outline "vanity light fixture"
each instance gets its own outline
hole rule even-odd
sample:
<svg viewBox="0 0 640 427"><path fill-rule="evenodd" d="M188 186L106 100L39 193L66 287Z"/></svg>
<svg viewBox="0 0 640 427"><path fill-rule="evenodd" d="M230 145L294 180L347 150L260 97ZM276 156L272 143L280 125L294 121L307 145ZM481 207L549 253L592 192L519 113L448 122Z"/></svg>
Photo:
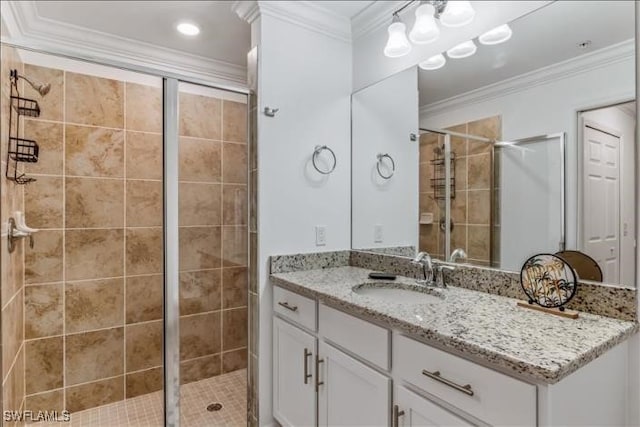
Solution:
<svg viewBox="0 0 640 427"><path fill-rule="evenodd" d="M401 20L397 12L393 17L393 21L388 30L389 37L386 45L384 49L384 54L388 57L394 58L403 56L407 54L411 51L412 47L406 35L406 25Z"/></svg>
<svg viewBox="0 0 640 427"><path fill-rule="evenodd" d="M416 44L426 44L434 41L440 36L440 30L435 20L436 8L431 4L423 3L415 11L416 20L412 29L409 35L409 39Z"/></svg>
<svg viewBox="0 0 640 427"><path fill-rule="evenodd" d="M430 71L439 69L443 67L446 63L446 58L441 54L437 54L418 64L419 68Z"/></svg>
<svg viewBox="0 0 640 427"><path fill-rule="evenodd" d="M440 35L438 20L444 25L450 27L461 27L471 22L474 18L475 12L469 1L439 0L422 0L415 12L416 19L407 39L406 26L401 20L398 14L419 0L410 0L393 12L392 22L388 28L389 37L383 53L388 57L400 57L408 54L411 50L409 39L415 44L425 44L430 43L438 39Z"/></svg>
<svg viewBox="0 0 640 427"><path fill-rule="evenodd" d="M198 35L200 32L200 28L196 25L193 23L184 21L179 23L176 26L177 31L184 35L193 37L194 36Z"/></svg>
<svg viewBox="0 0 640 427"><path fill-rule="evenodd" d="M440 18L441 23L445 26L455 28L464 26L470 23L475 18L475 11L469 1L450 0L448 1L445 9Z"/></svg>
<svg viewBox="0 0 640 427"><path fill-rule="evenodd" d="M512 35L512 31L508 24L503 24L481 35L478 39L481 44L486 45L496 45L508 41Z"/></svg>
<svg viewBox="0 0 640 427"><path fill-rule="evenodd" d="M471 56L476 53L477 47L472 39L468 41L464 42L453 47L447 51L447 57L454 59L458 59L465 58Z"/></svg>

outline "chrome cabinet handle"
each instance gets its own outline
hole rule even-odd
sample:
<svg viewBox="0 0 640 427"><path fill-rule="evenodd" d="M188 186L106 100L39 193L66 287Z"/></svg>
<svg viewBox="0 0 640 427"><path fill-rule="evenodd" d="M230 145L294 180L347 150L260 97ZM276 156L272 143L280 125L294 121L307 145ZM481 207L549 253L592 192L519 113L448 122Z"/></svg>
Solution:
<svg viewBox="0 0 640 427"><path fill-rule="evenodd" d="M422 374L434 380L444 384L456 390L466 394L470 396L474 396L474 391L472 390L472 386L469 384L462 386L456 383L441 376L440 371L430 372L426 370L422 370Z"/></svg>
<svg viewBox="0 0 640 427"><path fill-rule="evenodd" d="M394 405L393 410L393 422L392 427L400 427L400 425L399 418L404 415L405 415L405 411L404 410L400 410L398 405Z"/></svg>
<svg viewBox="0 0 640 427"><path fill-rule="evenodd" d="M319 380L320 379L319 368L320 363L324 363L324 359L322 359L317 355L316 354L315 365L315 369L316 379L315 388L317 393L319 391L319 387L324 384L324 382Z"/></svg>
<svg viewBox="0 0 640 427"><path fill-rule="evenodd" d="M308 379L312 377L312 376L313 375L308 372L308 359L312 354L306 347L304 350L304 384L308 384Z"/></svg>
<svg viewBox="0 0 640 427"><path fill-rule="evenodd" d="M297 306L288 305L290 304L287 302L278 302L279 305L291 311L295 312L299 309L298 308Z"/></svg>

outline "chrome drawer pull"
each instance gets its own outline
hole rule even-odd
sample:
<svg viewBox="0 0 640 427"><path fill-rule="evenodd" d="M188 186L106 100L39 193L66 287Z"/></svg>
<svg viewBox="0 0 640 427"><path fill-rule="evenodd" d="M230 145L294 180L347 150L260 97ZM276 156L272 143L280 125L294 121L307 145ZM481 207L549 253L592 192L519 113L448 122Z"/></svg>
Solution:
<svg viewBox="0 0 640 427"><path fill-rule="evenodd" d="M312 377L312 376L313 375L308 373L308 359L312 354L306 347L304 350L304 384L308 384L308 379Z"/></svg>
<svg viewBox="0 0 640 427"><path fill-rule="evenodd" d="M442 377L440 371L430 372L426 370L422 370L422 374L432 379L442 383L456 390L466 394L470 396L474 396L474 391L472 390L472 386L469 384L462 386Z"/></svg>
<svg viewBox="0 0 640 427"><path fill-rule="evenodd" d="M392 427L400 427L400 423L399 418L404 415L405 415L405 411L404 410L400 410L398 405L394 405L393 410L393 422Z"/></svg>
<svg viewBox="0 0 640 427"><path fill-rule="evenodd" d="M299 309L298 308L297 306L288 305L290 304L287 302L278 302L279 305L291 311L295 312Z"/></svg>

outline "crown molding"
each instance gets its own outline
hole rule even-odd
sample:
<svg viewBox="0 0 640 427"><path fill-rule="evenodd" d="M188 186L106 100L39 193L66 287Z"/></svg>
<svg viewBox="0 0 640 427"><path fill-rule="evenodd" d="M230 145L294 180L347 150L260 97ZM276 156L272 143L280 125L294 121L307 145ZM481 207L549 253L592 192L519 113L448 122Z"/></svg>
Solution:
<svg viewBox="0 0 640 427"><path fill-rule="evenodd" d="M261 15L269 16L344 42L351 42L351 22L349 18L334 13L310 1L303 0L293 1L259 1L235 1L231 9L242 19L250 23L254 21Z"/></svg>
<svg viewBox="0 0 640 427"><path fill-rule="evenodd" d="M376 1L353 17L351 21L352 29L352 37L354 41L372 32L389 25L391 23L392 13L406 3L406 1L399 0L401 1Z"/></svg>
<svg viewBox="0 0 640 427"><path fill-rule="evenodd" d="M35 1L1 1L2 18L5 22L8 36L2 38L3 42L26 48L110 64L120 64L137 68L154 70L160 74L168 74L181 76L206 82L227 84L246 88L246 67L183 52L78 26L41 17L38 13Z"/></svg>
<svg viewBox="0 0 640 427"><path fill-rule="evenodd" d="M310 1L298 0L300 1L258 1L260 14L273 17L329 37L346 42L351 42L351 23L349 18L338 15L319 6Z"/></svg>
<svg viewBox="0 0 640 427"><path fill-rule="evenodd" d="M631 39L594 52L554 64L489 85L453 97L419 107L419 115L439 115L466 106L483 102L530 89L537 86L568 78L577 75L630 59L634 58L635 52L635 41Z"/></svg>
<svg viewBox="0 0 640 427"><path fill-rule="evenodd" d="M245 0L243 1L236 1L232 3L231 10L238 15L239 18L251 24L260 16L258 2L254 0L250 1Z"/></svg>

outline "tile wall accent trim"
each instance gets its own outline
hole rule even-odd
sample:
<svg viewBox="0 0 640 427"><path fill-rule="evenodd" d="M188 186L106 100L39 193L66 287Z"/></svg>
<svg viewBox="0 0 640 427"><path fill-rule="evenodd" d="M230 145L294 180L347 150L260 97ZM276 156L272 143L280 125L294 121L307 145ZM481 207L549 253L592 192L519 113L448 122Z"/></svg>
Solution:
<svg viewBox="0 0 640 427"><path fill-rule="evenodd" d="M338 267L346 265L391 273L414 278L421 278L421 267L412 263L411 258L354 250L347 251L276 256L271 257L272 274L325 268ZM593 282L580 282L577 293L567 307L574 310L630 321L638 321L636 289L607 284L597 284ZM448 285L516 299L523 299L524 295L520 286L519 273L477 266L456 264L456 271L444 273ZM342 259L344 252L349 255L349 264L331 263L326 261ZM325 261L324 265L316 260ZM453 264L436 262L436 264Z"/></svg>
<svg viewBox="0 0 640 427"><path fill-rule="evenodd" d="M271 256L270 261L270 268L271 274L316 269L330 268L349 265L350 250L338 251L288 255L281 255Z"/></svg>

